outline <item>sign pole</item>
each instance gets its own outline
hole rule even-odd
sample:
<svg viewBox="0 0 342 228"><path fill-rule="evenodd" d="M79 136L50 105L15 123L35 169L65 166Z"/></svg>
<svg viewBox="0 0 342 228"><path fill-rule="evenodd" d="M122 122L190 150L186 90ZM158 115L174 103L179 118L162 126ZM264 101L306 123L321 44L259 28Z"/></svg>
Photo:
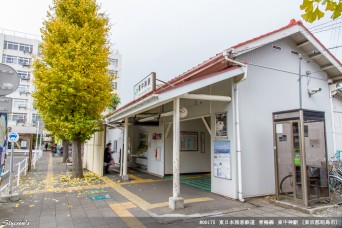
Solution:
<svg viewBox="0 0 342 228"><path fill-rule="evenodd" d="M11 155L10 166L9 181L9 194L12 194L12 181L13 165L13 160L14 146L14 142L11 142Z"/></svg>
<svg viewBox="0 0 342 228"><path fill-rule="evenodd" d="M8 141L11 142L11 157L10 166L9 183L9 195L12 195L12 187L13 171L13 165L14 149L14 143L18 141L19 140L19 136L18 134L14 132L10 132L8 135Z"/></svg>

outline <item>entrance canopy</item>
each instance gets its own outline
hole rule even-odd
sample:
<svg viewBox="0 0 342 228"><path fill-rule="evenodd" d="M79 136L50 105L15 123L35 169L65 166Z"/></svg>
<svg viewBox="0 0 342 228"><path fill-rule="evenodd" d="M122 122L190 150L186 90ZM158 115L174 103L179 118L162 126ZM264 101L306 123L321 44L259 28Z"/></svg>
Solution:
<svg viewBox="0 0 342 228"><path fill-rule="evenodd" d="M229 101L230 97L204 94L191 94L191 92L230 78L237 78L236 81L242 78L245 70L239 66L229 66L227 61L223 60L223 55L221 61L225 61L226 69L206 75L201 76L204 73L191 74L185 73L178 81L172 82L176 79L170 81L165 85L161 86L155 91L150 92L144 96L133 101L124 106L112 113L106 116L107 122L114 123L122 121L124 118L136 115L152 109L172 101L175 98L206 100ZM172 113L168 114L172 116Z"/></svg>

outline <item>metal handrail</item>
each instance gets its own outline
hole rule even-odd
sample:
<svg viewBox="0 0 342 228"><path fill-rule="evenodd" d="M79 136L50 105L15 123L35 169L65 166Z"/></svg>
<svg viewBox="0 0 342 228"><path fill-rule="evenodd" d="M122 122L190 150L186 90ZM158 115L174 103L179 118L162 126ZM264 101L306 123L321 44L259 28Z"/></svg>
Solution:
<svg viewBox="0 0 342 228"><path fill-rule="evenodd" d="M9 174L9 170L8 170L4 172L0 175L3 176L5 176L8 172Z"/></svg>
<svg viewBox="0 0 342 228"><path fill-rule="evenodd" d="M17 186L19 186L20 182L20 178L21 172L23 172L24 170L25 176L26 176L28 168L28 158L25 158L25 159L17 164L15 165L18 166L18 174L14 176L18 177L17 178ZM21 170L21 164L24 163L26 164L24 166Z"/></svg>

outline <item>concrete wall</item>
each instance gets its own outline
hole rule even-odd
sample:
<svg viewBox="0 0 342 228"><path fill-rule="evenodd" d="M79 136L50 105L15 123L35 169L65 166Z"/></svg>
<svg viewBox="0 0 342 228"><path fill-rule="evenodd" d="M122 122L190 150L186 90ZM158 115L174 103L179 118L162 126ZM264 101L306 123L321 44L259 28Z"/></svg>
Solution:
<svg viewBox="0 0 342 228"><path fill-rule="evenodd" d="M243 193L243 197L271 194L275 193L274 160L272 116L272 112L294 109L299 109L299 100L298 89L299 91L298 75L299 63L298 56L291 53L291 50L301 52L290 38L266 45L239 58L239 60L254 64L260 65L265 67L260 67L249 65L248 72L248 79L241 83L239 87L239 97L242 151ZM329 91L326 74L320 71L320 67L314 62L307 62L307 56L303 54L302 69L302 74L307 71L316 72L309 81L306 77L302 77L302 86L303 108L321 111L325 111L328 152L331 152L332 144L331 123L329 101ZM322 91L310 97L308 95L307 88L320 87ZM270 67L295 73L294 74L263 68ZM281 51L272 48L272 44L282 47Z"/></svg>
<svg viewBox="0 0 342 228"><path fill-rule="evenodd" d="M104 131L100 131L102 132L95 132L92 138L85 143L84 145L83 164L83 168L85 168L101 176L103 176L104 161L104 146L105 148L104 142L105 138Z"/></svg>

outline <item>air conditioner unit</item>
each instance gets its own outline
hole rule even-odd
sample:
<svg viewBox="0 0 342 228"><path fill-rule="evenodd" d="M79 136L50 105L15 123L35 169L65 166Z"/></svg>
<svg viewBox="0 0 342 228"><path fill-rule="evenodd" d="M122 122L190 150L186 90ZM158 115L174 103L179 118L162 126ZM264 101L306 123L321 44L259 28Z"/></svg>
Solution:
<svg viewBox="0 0 342 228"><path fill-rule="evenodd" d="M22 90L18 92L21 94L29 94L31 93L27 90Z"/></svg>
<svg viewBox="0 0 342 228"><path fill-rule="evenodd" d="M25 108L26 109L27 108L27 104L19 104L18 106L19 110L21 108Z"/></svg>

